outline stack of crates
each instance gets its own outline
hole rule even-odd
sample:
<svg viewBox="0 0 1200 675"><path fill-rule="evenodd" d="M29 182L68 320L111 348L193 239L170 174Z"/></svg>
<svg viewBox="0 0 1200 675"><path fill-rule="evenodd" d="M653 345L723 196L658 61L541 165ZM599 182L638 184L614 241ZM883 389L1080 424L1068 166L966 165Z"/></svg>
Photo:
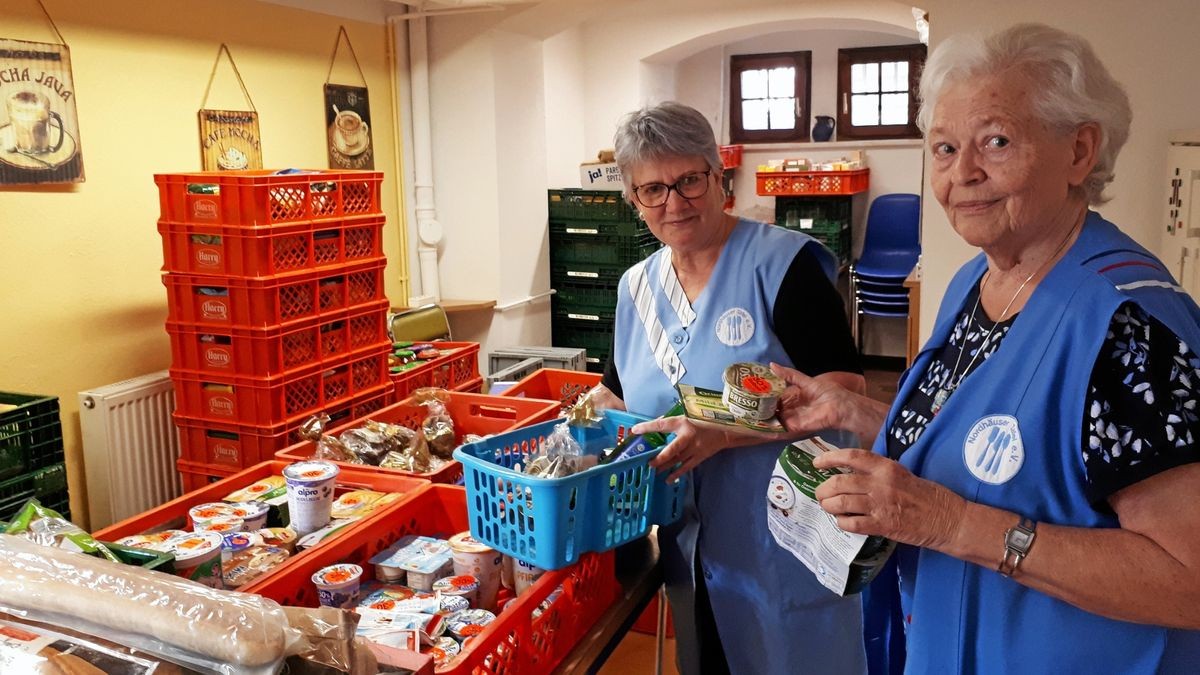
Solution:
<svg viewBox="0 0 1200 675"><path fill-rule="evenodd" d="M805 233L820 241L836 255L840 265L848 265L851 255L852 233L851 229L852 207L852 195L836 196L798 197L776 197L775 223L780 226Z"/></svg>
<svg viewBox="0 0 1200 675"><path fill-rule="evenodd" d="M557 292L552 298L552 341L555 346L584 348L586 352L588 371L602 372L611 350L619 279L626 269L656 251L662 245L637 217L637 212L618 191L563 190L549 190L548 197L551 285Z"/></svg>
<svg viewBox="0 0 1200 675"><path fill-rule="evenodd" d="M45 506L53 509L69 519L69 498L64 460L64 449L58 399L54 397L18 393L0 392L0 521L7 521L24 506L28 499L35 497Z"/></svg>
<svg viewBox="0 0 1200 675"><path fill-rule="evenodd" d="M155 175L162 210L158 228L162 236L169 310L167 326L172 348L172 377L176 394L175 421L180 431L180 472L186 475L216 477L265 461L295 441L294 430L309 417L322 411L336 418L363 416L389 403L392 388L388 376L387 300L384 292L383 217L379 196L382 173L369 171L308 171L300 172L242 171Z"/></svg>

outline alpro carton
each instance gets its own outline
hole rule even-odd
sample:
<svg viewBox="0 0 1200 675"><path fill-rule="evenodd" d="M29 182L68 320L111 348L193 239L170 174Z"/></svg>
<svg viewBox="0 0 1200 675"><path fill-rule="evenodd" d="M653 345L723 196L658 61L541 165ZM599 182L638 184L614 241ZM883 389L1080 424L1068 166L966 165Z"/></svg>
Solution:
<svg viewBox="0 0 1200 675"><path fill-rule="evenodd" d="M884 538L846 532L837 526L836 519L821 508L814 496L817 486L841 471L816 469L812 464L813 457L835 448L815 437L786 446L780 454L768 485L768 526L777 543L789 551L814 573L820 583L834 592L842 596L861 592L880 570L894 548L894 543Z"/></svg>

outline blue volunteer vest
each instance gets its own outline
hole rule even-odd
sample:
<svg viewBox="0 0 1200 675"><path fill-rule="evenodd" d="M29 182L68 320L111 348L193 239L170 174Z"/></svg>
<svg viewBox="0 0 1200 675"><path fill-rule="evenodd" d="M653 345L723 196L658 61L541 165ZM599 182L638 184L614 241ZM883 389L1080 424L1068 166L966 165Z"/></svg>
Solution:
<svg viewBox="0 0 1200 675"><path fill-rule="evenodd" d="M782 444L776 443L722 451L693 470L685 514L677 523L659 529L659 543L670 595L683 673L699 672L694 602L696 549L725 653L733 673L853 673L865 671L859 597L842 598L821 586L805 566L775 542L767 527L766 488ZM748 220L739 220L725 245L706 287L690 307L695 319L685 310L681 319L679 290L670 281L666 248L627 271L619 285L614 357L628 410L657 417L679 398L672 380L721 391L724 367L739 361L792 364L772 329L773 304L783 279L797 252L815 240L802 234ZM831 254L818 244L811 245L829 276L835 275L836 264Z"/></svg>
<svg viewBox="0 0 1200 675"><path fill-rule="evenodd" d="M1178 286L1156 258L1095 212L1089 212L1078 240L1038 286L995 353L971 374L900 460L912 473L946 486L966 499L1019 513L1041 522L1074 527L1117 528L1118 520L1091 507L1084 492L1085 472L1081 453L1083 410L1092 369L1113 313L1126 300L1134 301L1192 346L1200 345L1200 309ZM932 551L904 546L898 550L904 612L908 620L907 671L915 673L1170 673L1200 671L1200 633L1105 619L1023 586L995 571ZM945 343L968 294L987 267L982 254L961 269L948 288L931 339L905 375L884 428L889 430L902 403L907 400L936 352ZM873 448L886 455L886 434L881 434ZM1002 542L996 541L996 563L1001 559Z"/></svg>

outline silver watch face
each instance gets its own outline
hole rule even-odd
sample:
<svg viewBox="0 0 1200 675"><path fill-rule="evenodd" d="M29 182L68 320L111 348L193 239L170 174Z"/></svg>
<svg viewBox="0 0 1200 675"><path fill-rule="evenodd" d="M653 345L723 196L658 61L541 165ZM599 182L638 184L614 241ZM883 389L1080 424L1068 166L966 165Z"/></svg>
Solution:
<svg viewBox="0 0 1200 675"><path fill-rule="evenodd" d="M1008 531L1006 539L1006 545L1010 548L1021 551L1026 551L1031 544L1033 539L1033 534L1024 530L1012 529Z"/></svg>

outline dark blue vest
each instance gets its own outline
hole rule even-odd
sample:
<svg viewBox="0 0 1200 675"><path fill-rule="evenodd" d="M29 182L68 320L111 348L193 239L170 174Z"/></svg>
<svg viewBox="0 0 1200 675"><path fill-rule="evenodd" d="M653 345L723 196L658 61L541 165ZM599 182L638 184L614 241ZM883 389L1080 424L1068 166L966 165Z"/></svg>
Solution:
<svg viewBox="0 0 1200 675"><path fill-rule="evenodd" d="M1096 213L1090 211L1077 241L1038 286L997 350L967 378L900 461L917 475L945 485L966 499L1019 513L1040 522L1076 527L1117 528L1117 519L1093 508L1086 497L1081 434L1087 385L1113 313L1124 301L1134 301L1192 346L1200 345L1200 311L1155 257ZM1200 671L1200 633L1115 621L1087 612L1016 583L993 570L928 550L901 546L899 553L902 594L908 625L908 672L922 673L1135 673ZM890 429L893 419L948 336L970 292L987 267L982 254L962 268L948 287L931 339L905 375L884 429ZM886 433L875 444L875 452L886 454ZM996 561L1001 560L1002 544L996 541Z"/></svg>

